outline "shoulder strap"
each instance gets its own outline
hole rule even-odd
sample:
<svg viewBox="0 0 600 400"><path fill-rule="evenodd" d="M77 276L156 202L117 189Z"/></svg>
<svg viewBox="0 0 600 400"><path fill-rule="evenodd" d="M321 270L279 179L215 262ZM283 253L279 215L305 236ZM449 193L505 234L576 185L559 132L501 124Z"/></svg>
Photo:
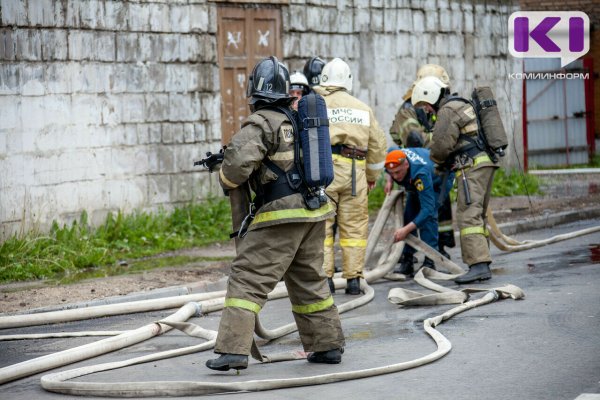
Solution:
<svg viewBox="0 0 600 400"><path fill-rule="evenodd" d="M304 120L300 121L302 125L301 129L306 129L317 128L321 126L329 126L329 122L328 118L322 118L317 116L317 97L315 93L311 93L303 97L306 97L307 106L310 117L304 118Z"/></svg>

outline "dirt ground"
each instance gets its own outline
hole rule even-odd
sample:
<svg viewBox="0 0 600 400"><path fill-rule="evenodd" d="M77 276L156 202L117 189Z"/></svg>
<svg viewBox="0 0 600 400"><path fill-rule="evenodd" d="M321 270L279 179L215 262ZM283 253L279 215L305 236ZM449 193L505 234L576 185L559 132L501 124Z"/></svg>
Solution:
<svg viewBox="0 0 600 400"><path fill-rule="evenodd" d="M217 262L204 262L180 266L157 269L135 274L93 279L72 284L59 286L50 286L42 282L29 282L0 285L0 313L13 313L46 306L76 303L139 292L145 292L159 288L178 286L195 287L204 283L217 281L227 276L230 262L224 261ZM590 177L563 177L553 178L544 189L546 193L542 196L517 196L505 198L492 198L490 205L499 223L547 215L561 212L600 206L600 182L598 174ZM176 253L204 257L234 257L235 251L232 242L196 249L184 250ZM377 216L373 214L372 221Z"/></svg>

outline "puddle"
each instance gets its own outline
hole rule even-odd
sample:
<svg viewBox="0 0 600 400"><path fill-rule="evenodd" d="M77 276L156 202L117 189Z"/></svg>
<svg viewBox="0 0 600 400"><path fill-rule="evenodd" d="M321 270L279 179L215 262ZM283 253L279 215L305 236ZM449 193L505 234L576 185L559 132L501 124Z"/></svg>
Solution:
<svg viewBox="0 0 600 400"><path fill-rule="evenodd" d="M600 244L591 244L586 246L571 250L561 254L552 255L541 258L537 261L531 260L533 261L527 264L528 273L545 272L559 269L592 264L600 264ZM498 271L494 270L494 274Z"/></svg>

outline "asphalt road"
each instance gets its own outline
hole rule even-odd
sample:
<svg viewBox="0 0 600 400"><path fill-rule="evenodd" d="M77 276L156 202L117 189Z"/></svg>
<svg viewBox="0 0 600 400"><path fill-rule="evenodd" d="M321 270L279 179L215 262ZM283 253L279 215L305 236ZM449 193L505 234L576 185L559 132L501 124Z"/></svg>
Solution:
<svg viewBox="0 0 600 400"><path fill-rule="evenodd" d="M600 232L544 247L516 253L501 253L493 247L493 279L477 287L495 287L510 283L522 288L527 296L524 300L503 300L462 313L440 325L438 329L452 344L452 351L440 360L422 367L382 376L331 384L260 392L211 396L220 399L425 399L574 399L586 392L600 396ZM82 381L105 382L168 380L225 382L306 376L376 367L411 360L433 352L436 345L423 330L422 320L442 313L454 306L400 308L386 301L389 288L400 286L428 293L411 281L406 283L383 281L373 284L376 298L365 306L341 315L347 344L343 360L339 365L315 365L300 361L261 365L254 362L237 377L233 372L219 373L208 370L203 363L214 354L206 352L99 373L77 379ZM133 329L165 317L174 311L169 310L39 327L3 330L1 334L88 330L116 330ZM98 338L71 338L0 342L0 368L61 350L92 342ZM182 333L173 331L165 335L116 352L60 368L62 370L132 357L199 343L198 339L189 338ZM40 385L40 377L48 372L0 385L0 399L22 400L78 398L44 391ZM288 299L271 301L261 313L263 323L270 329L292 321ZM515 235L519 239L540 239L600 224L599 219ZM292 334L261 347L266 354L301 348L297 334ZM218 328L219 312L189 321L210 329ZM335 296L337 304L350 300L349 296L340 293ZM458 249L452 249L451 255L458 260ZM458 287L452 283L442 283L451 287Z"/></svg>

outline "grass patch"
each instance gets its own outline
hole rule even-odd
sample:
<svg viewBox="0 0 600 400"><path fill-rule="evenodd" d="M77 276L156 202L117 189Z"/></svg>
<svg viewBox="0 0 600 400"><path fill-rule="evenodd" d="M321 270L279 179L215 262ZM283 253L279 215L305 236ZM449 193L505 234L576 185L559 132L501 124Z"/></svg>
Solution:
<svg viewBox="0 0 600 400"><path fill-rule="evenodd" d="M374 188L369 192L368 197L368 210L369 214L374 212L378 212L382 205L385 199L386 195L383 189L385 184L385 173L382 173L378 179Z"/></svg>
<svg viewBox="0 0 600 400"><path fill-rule="evenodd" d="M491 196L496 197L507 197L519 195L531 195L542 194L540 187L540 179L536 176L528 174L523 174L516 170L507 171L503 169L498 169L495 173ZM376 213L381 207L385 198L385 194L383 190L385 179L383 173L378 180L376 186L369 194L369 206L368 204L369 213ZM450 197L452 202L456 202L456 182L450 192Z"/></svg>
<svg viewBox="0 0 600 400"><path fill-rule="evenodd" d="M511 170L507 171L503 169L498 169L495 174L491 196L496 197L507 197L519 195L529 195L542 194L540 187L540 179L536 176L521 172L517 170Z"/></svg>
<svg viewBox="0 0 600 400"><path fill-rule="evenodd" d="M79 221L61 227L55 222L47 236L32 232L22 237L13 236L0 245L0 282L8 282L41 279L63 279L70 276L76 276L77 272L115 264L119 260L141 258L179 249L206 245L212 243L228 240L231 227L231 216L229 202L222 198L184 206L168 213L163 210L156 213L137 212L129 215L120 213L108 215L105 223L94 229L89 226L86 213L82 214ZM110 268L104 273L111 273ZM111 272L118 273L118 268Z"/></svg>

